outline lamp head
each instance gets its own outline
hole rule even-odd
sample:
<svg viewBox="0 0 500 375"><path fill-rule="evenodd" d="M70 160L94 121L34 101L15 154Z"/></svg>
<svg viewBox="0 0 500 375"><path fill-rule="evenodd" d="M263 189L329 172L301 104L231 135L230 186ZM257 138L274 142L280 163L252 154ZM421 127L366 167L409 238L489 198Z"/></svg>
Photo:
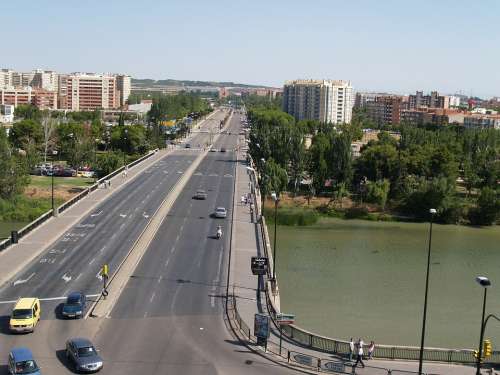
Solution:
<svg viewBox="0 0 500 375"><path fill-rule="evenodd" d="M433 208L432 207L429 211L430 214L433 215L437 213L437 210Z"/></svg>
<svg viewBox="0 0 500 375"><path fill-rule="evenodd" d="M491 286L491 282L487 277L483 276L479 276L475 278L477 279L476 280L481 286L486 287Z"/></svg>
<svg viewBox="0 0 500 375"><path fill-rule="evenodd" d="M278 199L277 194L274 192L272 192L271 195L272 199L275 201Z"/></svg>

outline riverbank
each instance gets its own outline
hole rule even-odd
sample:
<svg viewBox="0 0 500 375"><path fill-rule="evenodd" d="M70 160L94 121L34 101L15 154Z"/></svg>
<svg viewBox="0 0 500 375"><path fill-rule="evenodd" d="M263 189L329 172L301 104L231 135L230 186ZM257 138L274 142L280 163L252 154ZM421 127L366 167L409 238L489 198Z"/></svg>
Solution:
<svg viewBox="0 0 500 375"><path fill-rule="evenodd" d="M382 344L390 344L418 346L420 334L425 281L425 270L429 224L422 223L375 222L360 220L342 220L334 218L320 218L316 224L299 227L279 225L277 229L277 270L282 310L296 315L296 322L300 327L318 334L338 338L361 337ZM500 241L500 227L479 228L435 224L433 231L433 237L429 294L428 323L426 346L470 349L477 345L478 327L477 317L481 310L482 292L473 279L478 275L487 275L494 281L500 259L496 244ZM488 300L488 311L500 310L500 299L491 296ZM487 336L494 339L500 335L500 326L489 324ZM269 224L269 233L273 244L274 224Z"/></svg>

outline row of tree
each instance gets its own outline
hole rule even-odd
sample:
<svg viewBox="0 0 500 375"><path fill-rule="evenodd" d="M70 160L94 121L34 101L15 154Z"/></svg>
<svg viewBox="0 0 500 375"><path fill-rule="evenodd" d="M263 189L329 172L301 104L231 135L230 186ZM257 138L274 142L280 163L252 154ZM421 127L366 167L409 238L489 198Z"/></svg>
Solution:
<svg viewBox="0 0 500 375"><path fill-rule="evenodd" d="M376 139L362 147L360 157L353 159L351 144L362 137L362 129L366 127L361 116L355 116L351 124L335 126L314 121L298 121L278 109L268 109L261 107L254 107L249 109L250 133L250 152L261 174L263 193L287 191L293 193L330 195L333 200L338 200L347 195L359 203L376 203L384 210L387 206L397 213L423 220L428 218L429 207L438 209L438 220L447 223L467 222L484 225L494 223L500 211L500 202L497 195L497 185L500 178L500 131L493 129L467 129L456 126L435 128L400 126L394 129L397 133L381 132Z"/></svg>

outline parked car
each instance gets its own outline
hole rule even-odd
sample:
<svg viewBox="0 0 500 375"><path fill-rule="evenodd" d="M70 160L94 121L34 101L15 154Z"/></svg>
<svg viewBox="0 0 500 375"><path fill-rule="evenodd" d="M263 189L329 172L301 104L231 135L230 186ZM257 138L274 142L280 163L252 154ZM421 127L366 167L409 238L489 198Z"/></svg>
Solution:
<svg viewBox="0 0 500 375"><path fill-rule="evenodd" d="M18 347L11 350L8 357L8 368L9 374L13 375L20 374L41 375L41 371L36 362L30 349L23 347Z"/></svg>
<svg viewBox="0 0 500 375"><path fill-rule="evenodd" d="M213 147L211 147L209 151L212 152L217 152L217 149Z"/></svg>
<svg viewBox="0 0 500 375"><path fill-rule="evenodd" d="M185 148L191 148L191 144L187 143L185 144Z"/></svg>
<svg viewBox="0 0 500 375"><path fill-rule="evenodd" d="M226 148L222 147L220 148L220 152L225 153L226 152Z"/></svg>
<svg viewBox="0 0 500 375"><path fill-rule="evenodd" d="M71 338L66 343L66 353L67 357L74 365L76 371L89 372L95 372L100 370L103 366L102 358L98 355L97 351L91 342L85 338Z"/></svg>
<svg viewBox="0 0 500 375"><path fill-rule="evenodd" d="M217 218L226 218L227 216L227 212L226 208L222 207L218 207L215 209L214 216Z"/></svg>
<svg viewBox="0 0 500 375"><path fill-rule="evenodd" d="M68 295L65 303L63 304L62 311L62 316L69 318L80 318L84 315L86 307L86 296L81 292L73 292Z"/></svg>
<svg viewBox="0 0 500 375"><path fill-rule="evenodd" d="M194 199L204 200L207 199L207 194L205 190L200 189L198 190L197 190L194 196Z"/></svg>

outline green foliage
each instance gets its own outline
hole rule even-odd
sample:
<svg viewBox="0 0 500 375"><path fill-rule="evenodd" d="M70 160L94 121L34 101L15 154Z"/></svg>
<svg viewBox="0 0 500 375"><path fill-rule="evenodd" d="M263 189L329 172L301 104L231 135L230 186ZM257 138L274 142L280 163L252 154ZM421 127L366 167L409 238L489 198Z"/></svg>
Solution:
<svg viewBox="0 0 500 375"><path fill-rule="evenodd" d="M34 220L51 209L51 198L29 198L23 195L17 195L9 199L4 199L0 198L0 221L19 221L30 222ZM55 203L58 205L64 203L59 198Z"/></svg>
<svg viewBox="0 0 500 375"><path fill-rule="evenodd" d="M26 119L19 122L14 123L9 137L14 147L16 147L25 150L25 151L32 148L41 149L44 138L43 129L41 125L38 121L30 119Z"/></svg>
<svg viewBox="0 0 500 375"><path fill-rule="evenodd" d="M148 142L146 138L146 128L140 125L132 125L130 126L116 126L112 128L111 135L111 147L115 150L119 150L128 154L142 154L146 152L150 147Z"/></svg>
<svg viewBox="0 0 500 375"><path fill-rule="evenodd" d="M27 173L28 167L26 158L21 155L14 153L7 139L7 136L4 128L0 128L0 198L9 200L22 192L29 181L29 178Z"/></svg>
<svg viewBox="0 0 500 375"><path fill-rule="evenodd" d="M281 225L294 226L304 226L311 225L315 224L318 220L319 216L316 211L311 209L295 208L287 208L278 208L277 215L277 224ZM274 223L274 208L265 208L264 215L269 223Z"/></svg>
<svg viewBox="0 0 500 375"><path fill-rule="evenodd" d="M33 120L37 121L40 120L41 116L41 112L36 106L29 104L21 104L16 107L14 113L15 118L20 118L28 120Z"/></svg>
<svg viewBox="0 0 500 375"><path fill-rule="evenodd" d="M157 124L162 121L166 120L181 119L189 114L193 112L203 113L208 113L210 109L207 102L201 99L200 95L193 93L187 93L183 92L176 95L162 95L156 98L153 98L153 104L148 114L150 121Z"/></svg>
<svg viewBox="0 0 500 375"><path fill-rule="evenodd" d="M109 152L102 154L98 155L97 160L97 169L99 177L105 176L109 174L117 169L122 166L123 162L123 154L116 152Z"/></svg>
<svg viewBox="0 0 500 375"><path fill-rule="evenodd" d="M380 205L384 210L386 205L390 187L390 183L388 179L384 179L382 180L378 180L374 182L369 181L366 186L366 199L365 197L366 202L373 203Z"/></svg>
<svg viewBox="0 0 500 375"><path fill-rule="evenodd" d="M470 210L469 213L469 219L471 224L478 225L491 225L496 222L499 216L500 212L500 202L497 191L489 187L484 187L481 191L478 198L477 207Z"/></svg>
<svg viewBox="0 0 500 375"><path fill-rule="evenodd" d="M288 182L287 172L272 160L274 159L270 159L265 162L261 175L261 186L262 192L264 197L269 195L274 192L278 195L285 190Z"/></svg>

